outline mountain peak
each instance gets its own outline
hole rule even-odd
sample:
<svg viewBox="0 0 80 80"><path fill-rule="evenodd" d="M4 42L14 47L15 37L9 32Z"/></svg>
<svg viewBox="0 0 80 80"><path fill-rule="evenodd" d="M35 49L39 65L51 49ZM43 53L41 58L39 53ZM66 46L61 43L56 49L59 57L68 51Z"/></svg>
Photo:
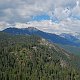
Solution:
<svg viewBox="0 0 80 80"><path fill-rule="evenodd" d="M38 31L38 29L34 27L28 27L27 29L30 31Z"/></svg>

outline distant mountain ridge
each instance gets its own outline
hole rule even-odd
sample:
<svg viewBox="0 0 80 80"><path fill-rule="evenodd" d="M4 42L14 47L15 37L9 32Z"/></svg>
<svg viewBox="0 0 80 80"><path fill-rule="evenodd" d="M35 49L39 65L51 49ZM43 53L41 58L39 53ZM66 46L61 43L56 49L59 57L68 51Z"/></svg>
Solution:
<svg viewBox="0 0 80 80"><path fill-rule="evenodd" d="M22 29L16 28L8 28L2 31L5 32L15 35L36 35L44 38L52 42L65 45L78 46L80 46L80 44L78 44L65 38L55 34L48 33L41 31L36 28L32 27L27 27L29 28L20 28Z"/></svg>
<svg viewBox="0 0 80 80"><path fill-rule="evenodd" d="M70 34L65 33L61 33L63 34L60 34L60 36L66 39L74 42L75 41L80 40L78 39L74 36Z"/></svg>

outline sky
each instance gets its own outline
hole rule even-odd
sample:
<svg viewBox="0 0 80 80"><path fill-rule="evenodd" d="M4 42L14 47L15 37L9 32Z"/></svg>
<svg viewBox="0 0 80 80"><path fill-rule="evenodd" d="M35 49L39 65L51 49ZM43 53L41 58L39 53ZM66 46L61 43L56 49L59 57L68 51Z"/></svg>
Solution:
<svg viewBox="0 0 80 80"><path fill-rule="evenodd" d="M23 28L30 27L35 27L39 29L47 32L59 34L62 33L80 33L80 0L0 0L0 30L2 30L9 27Z"/></svg>

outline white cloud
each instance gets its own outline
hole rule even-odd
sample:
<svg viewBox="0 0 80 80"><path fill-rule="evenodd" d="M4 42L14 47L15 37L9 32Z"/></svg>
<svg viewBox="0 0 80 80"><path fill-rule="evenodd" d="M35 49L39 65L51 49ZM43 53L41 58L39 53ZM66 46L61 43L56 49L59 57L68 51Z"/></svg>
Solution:
<svg viewBox="0 0 80 80"><path fill-rule="evenodd" d="M69 11L66 9L67 7L70 8L74 7L76 2L76 0L65 0L67 1L63 0L12 0L14 1L10 0L0 0L0 7L1 13L2 11L4 15L3 18L4 20L4 17L8 18L8 20L6 19L7 22L10 22L11 20L12 19L13 23L15 21L16 23L16 21L19 22L19 21L24 19L25 17L26 19L26 20L30 18L32 18L30 17L38 14L46 13L49 13L50 11L55 13L56 17L58 14L58 19L62 17L62 19L68 17L70 11ZM17 21L15 17L17 16L17 18L19 18ZM13 19L14 17L14 21L13 20L12 17ZM10 12L5 12L8 11ZM66 12L67 10L67 14ZM63 16L64 14L64 18ZM1 18L0 20L1 22Z"/></svg>
<svg viewBox="0 0 80 80"><path fill-rule="evenodd" d="M76 32L80 33L80 20L73 19L75 20L69 19L65 19L67 20L61 21L61 25L62 23L64 28L65 26L65 29L68 29L72 31L72 32Z"/></svg>
<svg viewBox="0 0 80 80"><path fill-rule="evenodd" d="M80 20L73 20L69 18L64 20L59 23L55 23L50 20L45 20L37 22L39 21L32 21L25 23L20 23L18 22L14 24L14 26L11 25L5 22L0 22L0 30L2 30L9 27L10 25L10 27L13 26L11 27L22 28L35 27L36 27L36 28L45 32L54 33L59 34L64 33L68 33L75 34L76 32L80 33Z"/></svg>
<svg viewBox="0 0 80 80"><path fill-rule="evenodd" d="M60 8L55 8L54 15L58 20L62 20L68 18L70 15L70 10L68 8L58 7Z"/></svg>
<svg viewBox="0 0 80 80"><path fill-rule="evenodd" d="M62 32L79 32L80 28L80 20L75 19L72 17L76 17L79 18L80 16L80 4L76 6L76 2L77 0L12 0L14 1L10 0L0 0L0 28L1 30L7 27L9 27L10 23L13 23L11 24L15 23L15 26L18 28L28 27L29 26L36 27L41 30L49 32L61 33ZM32 16L34 16L42 14L45 13L49 14L51 18L57 17L56 18L61 22L57 23L51 22L48 20L41 21L39 22L35 21L31 21L29 20L31 20ZM31 22L30 23L30 24L28 23L27 25L26 22L29 21ZM78 2L79 4L80 0L78 0Z"/></svg>
<svg viewBox="0 0 80 80"><path fill-rule="evenodd" d="M2 30L8 28L10 25L11 27L11 25L5 22L0 22L0 30Z"/></svg>
<svg viewBox="0 0 80 80"><path fill-rule="evenodd" d="M46 21L39 21L41 22L35 21L29 22L25 24L26 23L16 23L15 26L17 28L23 28L32 27L36 27L38 29L46 32L59 34L62 33L73 33L73 31L69 29L64 26L65 24L64 23L66 22L62 22L58 24L57 23L53 23L53 22L49 20L44 20Z"/></svg>
<svg viewBox="0 0 80 80"><path fill-rule="evenodd" d="M80 18L80 10L79 1L76 2L76 7L73 8L71 12L72 12L72 16L76 18Z"/></svg>

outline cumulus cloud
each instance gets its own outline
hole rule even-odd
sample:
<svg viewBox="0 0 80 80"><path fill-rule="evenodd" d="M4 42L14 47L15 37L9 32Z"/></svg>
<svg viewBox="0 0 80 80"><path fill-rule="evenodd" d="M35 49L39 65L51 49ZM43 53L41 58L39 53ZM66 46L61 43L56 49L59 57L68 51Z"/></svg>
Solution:
<svg viewBox="0 0 80 80"><path fill-rule="evenodd" d="M75 31L73 31L71 27L69 30L68 26L70 26L72 23L71 22L69 23L68 19L66 24L66 20L59 23L60 24L54 23L50 20L43 20L45 21L41 21L37 22L39 21L34 21L26 23L16 23L15 26L17 28L22 28L35 27L38 29L46 32L58 34L63 33L73 33L74 35ZM74 24L77 25L77 23ZM67 25L68 23L69 25Z"/></svg>
<svg viewBox="0 0 80 80"><path fill-rule="evenodd" d="M69 11L65 8L69 7L67 8L73 8L75 6L76 2L76 0L65 0L67 1L63 0L12 0L14 1L10 0L0 0L0 12L5 15L2 16L2 14L0 17L2 17L0 20L1 22L2 18L6 21L9 22L11 22L11 18L12 20L12 22L16 22L16 21L19 22L20 20L24 21L22 20L26 21L30 18L32 17L30 16L32 16L44 13L49 13L51 11L52 12L53 11L54 12L57 17L58 15L58 18L62 18L60 16L64 15L64 17L67 17L65 15L67 15L68 16L70 11ZM4 17L6 18L8 19L4 19ZM17 20L16 18L17 16ZM26 17L26 20L25 19Z"/></svg>
<svg viewBox="0 0 80 80"><path fill-rule="evenodd" d="M72 10L72 17L80 19L80 8L79 4L80 6L79 1L76 2L76 8L75 6Z"/></svg>
<svg viewBox="0 0 80 80"><path fill-rule="evenodd" d="M9 23L5 22L0 22L0 30L2 30L9 27L10 26L11 26Z"/></svg>
<svg viewBox="0 0 80 80"><path fill-rule="evenodd" d="M79 33L80 31L80 25L79 27L80 23L80 20L71 20L70 18L65 20L64 20L59 23L55 23L50 20L38 21L40 22L36 21L32 21L25 23L20 23L18 22L13 25L9 24L5 22L0 22L0 30L2 30L9 27L23 28L34 27L35 27L40 30L51 33L59 34L63 33L67 33L76 34L76 32Z"/></svg>
<svg viewBox="0 0 80 80"><path fill-rule="evenodd" d="M76 32L80 33L80 20L72 19L67 19L65 20L60 22L60 24L63 24L61 26L65 27L65 29L68 29L72 31L72 32Z"/></svg>
<svg viewBox="0 0 80 80"><path fill-rule="evenodd" d="M54 16L59 20L63 20L69 17L71 12L70 11L68 8L58 7L60 8L55 8L54 12Z"/></svg>
<svg viewBox="0 0 80 80"><path fill-rule="evenodd" d="M59 33L64 32L79 32L80 28L79 24L80 26L80 0L12 0L14 1L10 0L0 0L0 28L1 30L7 27L12 25L13 23L17 28L30 27L28 26L38 27L36 28L40 29L44 31L51 32ZM44 12L44 14L47 13L49 15L51 20L44 20L39 22L37 21L32 21L32 17L34 16L43 14ZM57 23L50 21L54 19L60 22ZM27 24L25 23L30 22Z"/></svg>

